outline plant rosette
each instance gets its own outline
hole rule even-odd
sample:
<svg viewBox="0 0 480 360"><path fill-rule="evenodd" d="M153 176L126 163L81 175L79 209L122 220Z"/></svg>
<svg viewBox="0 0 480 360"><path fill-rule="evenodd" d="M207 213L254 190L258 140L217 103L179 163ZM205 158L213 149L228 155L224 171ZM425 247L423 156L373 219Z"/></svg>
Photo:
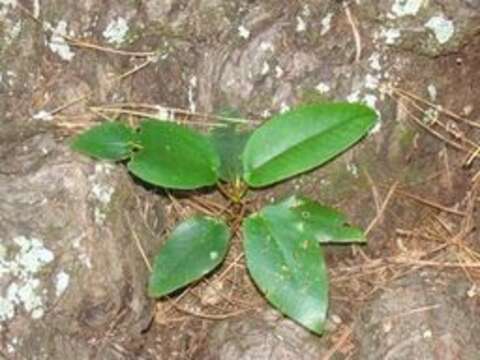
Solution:
<svg viewBox="0 0 480 360"><path fill-rule="evenodd" d="M188 190L217 185L232 203L241 203L248 189L263 188L290 178L325 164L362 139L375 124L378 115L365 105L346 103L327 103L301 106L286 113L275 116L253 131L240 131L232 125L216 128L207 135L172 122L144 119L136 130L119 122L105 122L75 137L72 144L73 149L98 159L126 162L129 171L141 180L154 185L171 189ZM271 304L283 313L314 333L323 334L328 309L328 273L322 246L326 243L364 243L366 239L361 229L348 225L345 215L297 194L246 216L242 224L243 242L247 267L253 281ZM156 298L164 296L191 284L216 269L224 260L230 245L231 232L225 220L198 215L179 224L168 237L155 259L148 286L149 295Z"/></svg>

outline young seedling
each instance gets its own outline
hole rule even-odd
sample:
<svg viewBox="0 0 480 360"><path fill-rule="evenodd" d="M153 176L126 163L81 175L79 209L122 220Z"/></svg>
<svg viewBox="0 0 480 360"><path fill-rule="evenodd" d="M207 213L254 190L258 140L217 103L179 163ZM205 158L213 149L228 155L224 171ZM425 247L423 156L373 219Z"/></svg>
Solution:
<svg viewBox="0 0 480 360"><path fill-rule="evenodd" d="M263 188L315 168L329 161L359 141L376 122L375 111L361 104L329 103L304 106L274 117L252 132L240 132L230 126L215 130L206 135L175 123L145 119L136 130L118 122L108 122L93 128L75 138L72 145L73 149L96 158L117 161L127 161L128 170L142 180L161 187L185 190L217 185L233 203L241 203L248 189ZM324 329L328 305L328 281L326 265L321 245L327 243L354 243L365 242L365 237L360 229L348 225L345 216L306 197L295 195L247 216L242 225L243 241L247 267L253 280L270 303L286 315L313 332L321 334ZM153 271L149 280L148 292L151 297L162 297L184 287L211 272L224 260L229 248L231 233L225 220L203 216L196 216L179 224L169 236L155 259Z"/></svg>

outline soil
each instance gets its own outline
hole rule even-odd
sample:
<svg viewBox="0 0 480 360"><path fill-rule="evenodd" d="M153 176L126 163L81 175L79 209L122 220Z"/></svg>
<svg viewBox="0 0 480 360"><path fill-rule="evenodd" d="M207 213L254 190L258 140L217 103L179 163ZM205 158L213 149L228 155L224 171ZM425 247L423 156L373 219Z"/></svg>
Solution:
<svg viewBox="0 0 480 360"><path fill-rule="evenodd" d="M7 359L292 359L480 359L480 341L477 328L480 318L480 253L478 219L480 116L480 2L474 0L282 1L178 0L93 1L51 0L0 0L0 262L0 357ZM250 195L252 210L296 191L342 210L352 222L367 230L368 246L326 246L331 286L330 306L326 335L318 337L272 310L251 281L245 268L239 232L234 236L232 250L217 273L169 298L153 301L146 294L149 263L174 224L195 212L219 216L229 204L213 188L187 194L152 188L131 177L122 166L99 163L71 152L67 145L72 136L108 118L136 123L143 117L172 118L204 131L219 122L216 116L227 113L249 121L253 128L274 114L299 104L331 100L361 101L375 108L382 121L362 142L322 168Z"/></svg>

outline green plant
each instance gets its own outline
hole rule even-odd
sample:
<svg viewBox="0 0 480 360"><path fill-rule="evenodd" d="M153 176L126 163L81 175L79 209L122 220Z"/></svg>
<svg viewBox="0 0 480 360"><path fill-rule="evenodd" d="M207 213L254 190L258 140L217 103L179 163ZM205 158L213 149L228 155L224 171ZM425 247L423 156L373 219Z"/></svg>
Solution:
<svg viewBox="0 0 480 360"><path fill-rule="evenodd" d="M136 130L117 122L108 122L93 128L76 137L72 145L73 149L97 158L119 161L127 160L128 169L137 177L151 184L172 189L190 189L218 185L232 203L242 204L248 188L266 187L324 164L360 140L375 123L376 113L361 104L331 103L304 106L274 117L252 132L238 131L233 125L219 128L205 135L178 124L145 119ZM247 267L255 283L269 301L282 312L315 333L322 334L328 306L328 282L326 266L321 243L357 243L366 241L362 231L347 224L343 215L312 200L295 195L248 215L242 226ZM169 294L199 279L212 271L222 262L228 251L231 235L226 221L205 216L196 216L178 225L166 241L155 261L148 288L149 296L159 297Z"/></svg>

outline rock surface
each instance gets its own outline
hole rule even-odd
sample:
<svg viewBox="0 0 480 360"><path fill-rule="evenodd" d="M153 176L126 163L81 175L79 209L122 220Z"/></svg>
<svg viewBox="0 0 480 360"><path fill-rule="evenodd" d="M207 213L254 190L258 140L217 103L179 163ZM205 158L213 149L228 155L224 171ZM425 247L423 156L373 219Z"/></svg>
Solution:
<svg viewBox="0 0 480 360"><path fill-rule="evenodd" d="M416 359L435 360L439 359L450 360L460 359L465 360L476 360L480 351L480 327L478 321L478 311L475 307L475 301L468 296L471 284L463 279L436 272L421 272L409 276L397 281L372 299L360 314L355 331L360 344L359 359L372 360L393 360Z"/></svg>
<svg viewBox="0 0 480 360"><path fill-rule="evenodd" d="M382 39L390 46L402 50L407 50L417 54L421 54L429 56L436 56L454 53L470 42L480 30L480 5L479 1L461 0L456 0L429 2L421 0L388 0L374 1L366 0L361 10L367 21L378 21L381 25L373 35L378 39Z"/></svg>
<svg viewBox="0 0 480 360"><path fill-rule="evenodd" d="M152 301L146 298L145 287L148 272L136 244L138 236L147 254L158 247L160 225L152 229L151 214L144 212L146 193L134 185L124 170L107 163L96 163L84 157L72 154L68 148L49 134L23 135L18 126L12 129L1 128L0 161L2 165L0 173L0 192L2 196L0 207L0 339L4 345L2 352L7 358L30 359L61 359L72 358L107 359L124 358L125 353L133 353L139 349L141 332L149 326L152 318Z"/></svg>
<svg viewBox="0 0 480 360"><path fill-rule="evenodd" d="M271 310L265 310L258 313L239 319L226 320L216 325L209 336L208 353L201 356L206 360L226 360L230 359L243 360L278 359L287 360L312 360L321 358L325 353L324 346L317 336L303 329L296 324Z"/></svg>
<svg viewBox="0 0 480 360"><path fill-rule="evenodd" d="M153 232L144 223L145 193L138 190L124 171L71 154L52 129L61 122L68 129L98 117L88 106L125 102L146 103L156 107L167 106L216 113L233 108L244 115L258 120L302 102L332 100L362 101L375 108L382 117L379 125L365 143L324 168L271 190L266 197L282 196L294 189L340 207L358 224L366 226L376 213L365 171L377 182L421 180L439 169L441 142L412 130L404 111L382 91L382 84L393 84L457 112L466 111L473 118L479 117L479 0L364 0L347 2L354 20L350 21L340 1L242 0L134 1L0 0L0 239L0 349L5 356L63 358L128 358L138 347L138 334L149 323L152 305L145 297L146 269L138 253L127 216L149 255L158 245L160 229L152 225ZM276 336L285 336L274 325L279 321L261 318L217 330L213 343L237 357L263 351L262 345L253 340L245 351L230 341L235 331L249 340L248 329L292 355L318 347L293 324L286 326L294 339L290 345L281 344ZM383 248L376 249L377 237L389 238L399 224L412 223L418 214L405 207L396 212L403 215L378 225L369 245L381 256ZM387 333L390 345L403 333ZM357 45L351 22L355 23L361 40ZM374 342L367 339L359 344L368 350ZM440 187L431 190L443 196L449 192ZM145 62L150 61L144 68L124 76ZM63 36L83 41L75 46ZM453 204L459 199L449 195L448 202ZM143 56L134 53L147 51L152 54ZM413 282L412 289L424 291Z"/></svg>

